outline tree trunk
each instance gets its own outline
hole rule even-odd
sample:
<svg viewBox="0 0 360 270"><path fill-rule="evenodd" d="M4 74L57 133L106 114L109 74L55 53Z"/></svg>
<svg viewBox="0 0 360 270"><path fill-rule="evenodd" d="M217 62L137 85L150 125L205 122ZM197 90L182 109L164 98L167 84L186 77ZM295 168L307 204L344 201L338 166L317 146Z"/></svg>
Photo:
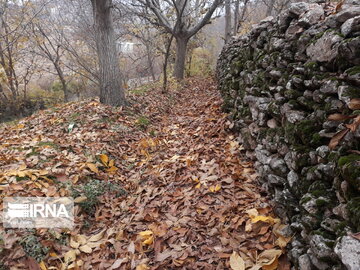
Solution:
<svg viewBox="0 0 360 270"><path fill-rule="evenodd" d="M111 10L112 6L112 0L91 0L93 8L93 12L95 27L96 44L99 63L100 77L100 102L106 104L114 106L122 106L126 105L124 90L121 81L121 77L117 52L116 49L113 25Z"/></svg>
<svg viewBox="0 0 360 270"><path fill-rule="evenodd" d="M176 37L176 57L174 70L174 74L173 74L176 79L181 80L184 78L185 63L186 57L186 53L188 41L188 38L180 37Z"/></svg>
<svg viewBox="0 0 360 270"><path fill-rule="evenodd" d="M240 4L240 0L236 0L235 4L234 19L233 35L236 35L238 33L239 21L239 12Z"/></svg>
<svg viewBox="0 0 360 270"><path fill-rule="evenodd" d="M225 0L225 43L226 43L230 40L231 36L231 5L230 0Z"/></svg>
<svg viewBox="0 0 360 270"><path fill-rule="evenodd" d="M55 62L54 61L54 65L56 70L61 83L64 94L64 102L69 102L69 92L67 87L65 78L64 77L63 70L62 72L60 65L59 67L59 63Z"/></svg>

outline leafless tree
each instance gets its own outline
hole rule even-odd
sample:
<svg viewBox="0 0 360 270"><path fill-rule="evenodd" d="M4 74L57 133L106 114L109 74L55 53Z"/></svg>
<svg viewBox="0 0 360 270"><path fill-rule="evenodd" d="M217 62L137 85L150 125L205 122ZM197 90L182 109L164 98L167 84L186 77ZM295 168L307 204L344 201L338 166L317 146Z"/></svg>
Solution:
<svg viewBox="0 0 360 270"><path fill-rule="evenodd" d="M223 3L223 0L215 0L211 1L201 0L197 0L193 1L189 0L167 0L163 1L157 0L136 0L137 4L142 8L142 14L140 11L139 14L145 16L150 23L162 27L165 31L174 36L176 43L176 57L174 71L174 77L178 79L183 79L184 75L187 46L190 39L195 35L208 23L209 23L215 11L219 5ZM156 18L154 21L152 16L149 16L149 10ZM180 11L184 9L184 13Z"/></svg>

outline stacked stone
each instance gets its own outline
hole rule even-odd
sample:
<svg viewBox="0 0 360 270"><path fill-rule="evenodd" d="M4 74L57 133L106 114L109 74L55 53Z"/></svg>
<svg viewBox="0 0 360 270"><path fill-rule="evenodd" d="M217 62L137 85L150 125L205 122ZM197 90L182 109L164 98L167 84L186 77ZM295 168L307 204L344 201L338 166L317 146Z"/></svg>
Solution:
<svg viewBox="0 0 360 270"><path fill-rule="evenodd" d="M328 144L331 138L349 122L336 122L326 120L330 114L339 113L347 115L360 113L349 109L348 105L351 99L360 97L360 2L350 0L335 14L321 4L295 3L276 18L269 17L254 26L249 34L235 38L225 46L218 60L217 73L220 89L224 99L224 109L230 113L247 156L255 161L255 165L265 188L273 194L278 214L290 224L290 229L295 236L289 247L289 257L294 263L294 269L360 269L360 241L349 235L360 230L360 130L348 133L335 149L329 149Z"/></svg>

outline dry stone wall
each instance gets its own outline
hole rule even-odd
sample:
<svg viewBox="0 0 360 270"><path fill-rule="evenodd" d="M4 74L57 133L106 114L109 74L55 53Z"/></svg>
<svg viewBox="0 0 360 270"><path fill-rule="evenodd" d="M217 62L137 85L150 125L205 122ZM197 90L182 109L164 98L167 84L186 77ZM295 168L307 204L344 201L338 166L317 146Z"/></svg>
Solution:
<svg viewBox="0 0 360 270"><path fill-rule="evenodd" d="M348 0L336 14L331 14L324 4L294 3L277 18L269 17L254 26L249 34L235 38L225 46L218 60L217 73L219 85L224 101L224 109L228 111L239 134L239 139L246 151L246 156L254 161L262 183L267 190L273 194L277 213L287 222L294 237L289 246L288 255L294 264L294 269L308 270L313 269L360 269L360 241L350 235L360 231L360 130L349 132L335 149L330 150L328 144L332 136L354 120L342 122L328 121L327 116L336 113L351 115L360 113L348 108L350 100L360 97L360 0Z"/></svg>

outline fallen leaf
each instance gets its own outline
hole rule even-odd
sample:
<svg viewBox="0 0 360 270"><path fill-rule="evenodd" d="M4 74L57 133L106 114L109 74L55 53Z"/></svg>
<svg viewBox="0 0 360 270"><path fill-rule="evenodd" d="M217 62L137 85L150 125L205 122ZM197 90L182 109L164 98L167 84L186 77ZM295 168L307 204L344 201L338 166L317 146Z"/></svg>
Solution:
<svg viewBox="0 0 360 270"><path fill-rule="evenodd" d="M107 166L109 162L109 160L108 156L104 154L100 154L99 157L99 158L103 164L103 165Z"/></svg>
<svg viewBox="0 0 360 270"><path fill-rule="evenodd" d="M332 137L328 146L330 149L334 149L339 143L344 136L350 131L349 129L345 129L337 133Z"/></svg>
<svg viewBox="0 0 360 270"><path fill-rule="evenodd" d="M88 254L92 252L92 248L87 245L82 245L84 246L80 246L79 249L81 251L85 253L89 253Z"/></svg>
<svg viewBox="0 0 360 270"><path fill-rule="evenodd" d="M145 264L141 264L136 266L136 270L146 270L151 269Z"/></svg>
<svg viewBox="0 0 360 270"><path fill-rule="evenodd" d="M353 115L346 115L335 113L337 114L332 114L328 116L328 120L333 121L342 121L354 118L357 116Z"/></svg>
<svg viewBox="0 0 360 270"><path fill-rule="evenodd" d="M91 236L88 240L88 242L96 242L103 238L105 231L106 230L102 230L102 231L95 235Z"/></svg>
<svg viewBox="0 0 360 270"><path fill-rule="evenodd" d="M76 260L76 250L72 249L65 253L64 258L65 263L68 264Z"/></svg>
<svg viewBox="0 0 360 270"><path fill-rule="evenodd" d="M245 270L245 263L243 259L241 258L239 254L234 251L230 257L230 266L232 270Z"/></svg>
<svg viewBox="0 0 360 270"><path fill-rule="evenodd" d="M351 99L348 105L348 107L352 110L360 110L360 98L353 98L355 99Z"/></svg>
<svg viewBox="0 0 360 270"><path fill-rule="evenodd" d="M98 169L96 165L92 163L87 163L88 168L93 172L95 173L99 173Z"/></svg>

